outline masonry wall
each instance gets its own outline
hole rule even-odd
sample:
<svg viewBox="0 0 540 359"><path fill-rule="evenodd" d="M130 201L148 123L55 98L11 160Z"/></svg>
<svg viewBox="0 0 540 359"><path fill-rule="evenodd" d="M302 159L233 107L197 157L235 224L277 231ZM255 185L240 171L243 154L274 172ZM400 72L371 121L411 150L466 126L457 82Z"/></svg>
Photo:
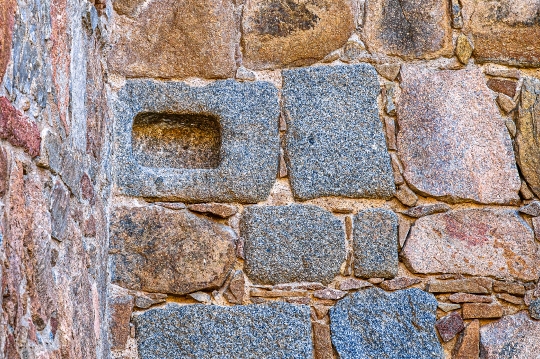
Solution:
<svg viewBox="0 0 540 359"><path fill-rule="evenodd" d="M3 82L0 94L0 192L2 196L2 311L0 345L6 358L532 358L540 358L540 151L537 126L540 113L540 5L537 1L437 0L248 0L198 1L26 2L3 0L0 15L0 68Z"/></svg>

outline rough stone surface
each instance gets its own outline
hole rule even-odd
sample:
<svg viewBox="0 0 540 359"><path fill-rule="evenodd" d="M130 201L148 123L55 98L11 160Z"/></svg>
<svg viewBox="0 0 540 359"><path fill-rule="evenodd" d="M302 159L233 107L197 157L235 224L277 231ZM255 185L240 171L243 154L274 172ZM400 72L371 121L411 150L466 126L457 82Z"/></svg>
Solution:
<svg viewBox="0 0 540 359"><path fill-rule="evenodd" d="M485 325L480 328L481 358L486 359L529 358L537 358L540 354L540 321L531 320L525 310L514 315L507 316L495 322Z"/></svg>
<svg viewBox="0 0 540 359"><path fill-rule="evenodd" d="M540 201L534 201L524 206L522 206L519 210L519 212L535 217L540 216Z"/></svg>
<svg viewBox="0 0 540 359"><path fill-rule="evenodd" d="M356 277L369 278L377 277L384 278L392 278L396 276L398 271L398 224L397 215L391 211L383 209L370 209L358 213L354 218L353 242L354 262L354 272Z"/></svg>
<svg viewBox="0 0 540 359"><path fill-rule="evenodd" d="M154 81L132 80L127 83L118 94L118 98L112 106L116 119L114 130L115 140L116 181L120 192L127 195L172 199L189 202L229 202L234 201L251 203L265 200L268 196L276 176L279 158L278 118L279 114L277 91L271 84L263 82L241 83L230 81L221 81L202 87L192 87L180 82L169 82L161 83ZM153 168L142 166L134 157L131 146L132 128L135 117L140 113L209 114L218 118L221 137L221 143L219 163L216 168L186 168L172 169L167 167ZM159 148L150 150L159 152Z"/></svg>
<svg viewBox="0 0 540 359"><path fill-rule="evenodd" d="M283 71L283 93L284 105L287 115L286 154L292 190L296 199L304 200L326 196L341 196L355 198L390 198L395 192L389 154L387 154L384 133L377 109L377 97L380 91L376 71L371 65L363 64L346 66L318 67ZM354 127L358 131L350 131Z"/></svg>
<svg viewBox="0 0 540 359"><path fill-rule="evenodd" d="M540 274L540 252L531 229L521 217L514 210L464 209L423 217L417 220L410 233L402 253L406 265L415 273L452 273L489 276L527 281L536 280Z"/></svg>
<svg viewBox="0 0 540 359"><path fill-rule="evenodd" d="M204 204L196 204L188 205L187 208L192 211L197 212L213 214L222 218L226 218L230 217L234 215L238 212L238 208L234 205L219 203L206 203Z"/></svg>
<svg viewBox="0 0 540 359"><path fill-rule="evenodd" d="M466 293L455 293L451 295L450 295L448 299L452 302L457 303L489 303L493 302L493 301L492 297L488 296L477 295Z"/></svg>
<svg viewBox="0 0 540 359"><path fill-rule="evenodd" d="M502 293L496 295L497 298L510 303L517 305L524 305L524 299L519 297L514 296L507 293Z"/></svg>
<svg viewBox="0 0 540 359"><path fill-rule="evenodd" d="M339 273L340 267L345 259L345 236L342 226L342 222L326 211L314 206L306 205L291 205L287 206L258 206L248 207L245 211L240 224L241 234L244 240L245 272L252 281L262 284L274 284L306 281L327 284Z"/></svg>
<svg viewBox="0 0 540 359"><path fill-rule="evenodd" d="M313 322L312 325L313 331L314 353L314 359L333 359L333 351L331 339L330 325L317 322Z"/></svg>
<svg viewBox="0 0 540 359"><path fill-rule="evenodd" d="M314 292L313 295L315 298L331 300L338 300L342 298L346 295L347 295L347 292L339 290L328 288L320 290Z"/></svg>
<svg viewBox="0 0 540 359"><path fill-rule="evenodd" d="M525 287L523 284L517 283L498 281L494 281L493 284L493 290L496 292L506 292L512 294L521 296L525 295Z"/></svg>
<svg viewBox="0 0 540 359"><path fill-rule="evenodd" d="M70 195L69 191L61 181L57 181L54 186L51 195L51 203L50 207L51 215L51 236L57 240L61 241L66 240L70 233L68 233L68 218L70 210Z"/></svg>
<svg viewBox="0 0 540 359"><path fill-rule="evenodd" d="M426 205L422 205L411 208L402 213L406 215L414 218L418 218L433 214L439 213L443 213L448 211L452 208L446 204L442 203L436 203L438 204Z"/></svg>
<svg viewBox="0 0 540 359"><path fill-rule="evenodd" d="M529 314L531 318L538 320L540 320L540 299L532 300L529 306Z"/></svg>
<svg viewBox="0 0 540 359"><path fill-rule="evenodd" d="M384 281L380 285L381 288L387 291L391 291L400 290L404 289L416 284L421 283L421 280L417 278L401 277L400 277L393 279Z"/></svg>
<svg viewBox="0 0 540 359"><path fill-rule="evenodd" d="M11 55L11 50L13 29L15 17L14 18L15 9L17 4L16 1L10 0L4 0L0 9L0 82L3 77Z"/></svg>
<svg viewBox="0 0 540 359"><path fill-rule="evenodd" d="M408 184L419 192L453 202L460 201L468 201L503 204L514 203L519 200L518 192L521 185L514 158L511 140L502 117L493 100L482 73L477 69L455 70L432 70L416 65L404 65L401 70L402 90L398 106L398 118L399 130L397 139L399 155L404 167L404 176Z"/></svg>
<svg viewBox="0 0 540 359"><path fill-rule="evenodd" d="M343 291L354 290L361 289L369 287L372 287L372 284L366 281L353 278L350 278L340 283L339 289Z"/></svg>
<svg viewBox="0 0 540 359"><path fill-rule="evenodd" d="M134 302L133 296L129 295L124 295L122 296L115 296L109 299L109 305L110 315L109 319L111 324L110 327L110 337L111 349L116 350L125 348L130 332L130 323Z"/></svg>
<svg viewBox="0 0 540 359"><path fill-rule="evenodd" d="M226 292L223 294L229 303L236 304L243 304L244 299L245 295L245 280L243 272L240 270L236 270L233 275Z"/></svg>
<svg viewBox="0 0 540 359"><path fill-rule="evenodd" d="M459 338L454 349L452 359L463 359L478 358L480 353L480 334L479 330L480 328L480 324L478 320L473 320L465 329L463 333Z"/></svg>
<svg viewBox="0 0 540 359"><path fill-rule="evenodd" d="M447 315L436 322L435 325L439 334L445 343L454 338L457 334L461 332L465 327L463 320L461 316L458 312L453 312Z"/></svg>
<svg viewBox="0 0 540 359"><path fill-rule="evenodd" d="M492 280L487 278L472 278L470 279L444 280L433 280L428 283L427 290L432 293L455 293L462 292L466 293L483 294L487 294L491 292L493 284Z"/></svg>
<svg viewBox="0 0 540 359"><path fill-rule="evenodd" d="M461 305L457 304L440 302L438 304L438 308L445 312L450 312L461 308Z"/></svg>
<svg viewBox="0 0 540 359"><path fill-rule="evenodd" d="M518 83L514 80L504 79L492 78L487 81L487 86L492 90L497 92L502 93L510 97L510 98L514 98L516 93Z"/></svg>
<svg viewBox="0 0 540 359"><path fill-rule="evenodd" d="M242 43L244 59L244 65L253 69L269 69L283 67L309 65L322 59L332 51L343 46L354 29L352 8L350 2L345 0L310 0L306 1L292 0L247 0L244 6L242 23L243 31Z"/></svg>
<svg viewBox="0 0 540 359"><path fill-rule="evenodd" d="M269 305L257 305L226 307L216 306L192 305L181 306L170 304L162 309L153 309L135 317L136 335L138 342L138 351L141 359L214 358L313 358L311 322L310 324L310 307L279 303L273 303Z"/></svg>
<svg viewBox="0 0 540 359"><path fill-rule="evenodd" d="M463 319L474 319L499 318L503 316L503 307L498 304L474 303L466 303L462 305Z"/></svg>
<svg viewBox="0 0 540 359"><path fill-rule="evenodd" d="M340 357L344 359L361 358L412 358L425 359L444 358L443 352L435 332L435 312L438 304L433 296L417 289L410 289L390 293L386 293L379 289L371 288L353 294L339 301L330 311L332 341Z"/></svg>
<svg viewBox="0 0 540 359"><path fill-rule="evenodd" d="M188 0L175 1L167 0L157 0L148 4L138 0L115 0L114 7L117 13L125 16L114 16L115 24L111 40L112 48L109 54L108 62L111 69L128 77L184 78L189 76L207 78L233 78L236 70L235 52L238 35L237 17L233 0L226 0L217 2L209 0L198 1Z"/></svg>
<svg viewBox="0 0 540 359"><path fill-rule="evenodd" d="M473 48L470 42L466 36L462 34L458 37L456 44L455 52L456 56L461 63L466 65L467 64L468 64L470 58L473 52Z"/></svg>
<svg viewBox="0 0 540 359"><path fill-rule="evenodd" d="M112 266L112 282L129 289L182 295L202 289L218 287L222 285L234 261L234 234L230 228L199 217L185 210L179 211L168 210L158 206L137 208L121 207L114 210L111 220L110 241L110 254Z"/></svg>
<svg viewBox="0 0 540 359"><path fill-rule="evenodd" d="M537 0L531 1L521 0L517 1L511 0L504 0L495 2L488 0L462 0L464 20L464 31L472 35L475 46L475 59L480 62L492 62L519 65L531 65L536 66L540 65L540 24L538 20L538 12L540 5Z"/></svg>
<svg viewBox="0 0 540 359"><path fill-rule="evenodd" d="M5 139L14 146L23 148L30 156L35 157L40 154L40 148L41 138L38 126L26 117L17 109L12 105L6 97L0 97L0 138Z"/></svg>
<svg viewBox="0 0 540 359"><path fill-rule="evenodd" d="M418 201L418 197L407 185L403 184L403 185L399 186L398 190L397 190L395 195L396 197L400 202L406 206L414 206L416 205Z"/></svg>

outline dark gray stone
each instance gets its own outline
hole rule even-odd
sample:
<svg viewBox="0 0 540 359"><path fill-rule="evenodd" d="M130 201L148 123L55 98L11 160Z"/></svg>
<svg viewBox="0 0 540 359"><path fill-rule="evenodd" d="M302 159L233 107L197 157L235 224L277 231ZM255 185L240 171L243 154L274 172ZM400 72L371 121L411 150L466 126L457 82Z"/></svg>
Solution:
<svg viewBox="0 0 540 359"><path fill-rule="evenodd" d="M531 301L529 308L529 313L531 317L531 318L535 319L540 320L540 299L536 299L536 300Z"/></svg>
<svg viewBox="0 0 540 359"><path fill-rule="evenodd" d="M380 209L370 209L359 212L354 219L353 241L354 261L354 270L355 276L363 278L392 278L396 276L398 271L398 219L396 214L390 210Z"/></svg>
<svg viewBox="0 0 540 359"><path fill-rule="evenodd" d="M371 288L354 293L339 301L330 311L332 341L341 359L378 359L382 358L393 359L429 359L444 358L444 353L435 332L437 302L433 295L424 292L416 288L387 293L377 288Z"/></svg>
<svg viewBox="0 0 540 359"><path fill-rule="evenodd" d="M162 82L143 80L129 81L120 91L113 105L115 143L116 183L121 194L191 202L234 202L253 203L267 199L276 176L279 159L279 141L278 132L279 104L276 87L266 82L241 83L230 80L216 82L204 87L192 87L180 82ZM172 151L183 151L176 160L172 155ZM199 128L188 132L181 130L191 126ZM174 127L174 131L161 131L169 126ZM132 148L132 132L135 137L134 141L136 148ZM166 158L158 159L161 150ZM136 127L132 126L137 116Z"/></svg>
<svg viewBox="0 0 540 359"><path fill-rule="evenodd" d="M182 306L170 304L164 308L150 310L134 318L139 355L141 359L175 359L182 358L213 359L240 358L244 359L313 358L310 307L277 302L269 305L257 305L226 307L197 305Z"/></svg>
<svg viewBox="0 0 540 359"><path fill-rule="evenodd" d="M387 152L384 134L377 107L377 97L380 91L376 70L369 64L346 66L326 66L288 70L283 72L283 96L288 128L286 136L286 155L292 189L295 198L303 200L326 196L341 196L353 198L391 198L395 192L390 158Z"/></svg>
<svg viewBox="0 0 540 359"><path fill-rule="evenodd" d="M59 241L65 240L70 235L67 231L68 225L68 217L70 209L70 192L62 182L59 179L54 186L51 195L51 203L50 207L51 215L51 236Z"/></svg>
<svg viewBox="0 0 540 359"><path fill-rule="evenodd" d="M257 206L247 208L240 223L241 234L244 240L245 270L249 278L256 283L267 284L273 284L295 282L319 282L326 284L332 281L339 273L341 265L345 259L345 237L342 222L327 211L311 205L291 205L287 206Z"/></svg>

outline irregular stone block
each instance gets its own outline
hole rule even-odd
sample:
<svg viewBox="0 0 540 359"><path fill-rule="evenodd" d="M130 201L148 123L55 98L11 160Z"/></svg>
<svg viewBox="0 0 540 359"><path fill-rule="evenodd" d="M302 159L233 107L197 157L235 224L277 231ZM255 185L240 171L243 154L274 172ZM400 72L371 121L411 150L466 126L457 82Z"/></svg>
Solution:
<svg viewBox="0 0 540 359"><path fill-rule="evenodd" d="M540 8L538 1L518 0L501 0L496 2L489 0L462 0L464 25L464 32L472 35L475 46L475 59L480 62L493 62L524 66L540 66L540 24L538 20L538 12Z"/></svg>
<svg viewBox="0 0 540 359"><path fill-rule="evenodd" d="M318 290L313 293L313 296L316 298L330 300L337 300L343 298L347 293L347 292L339 290L327 288L322 290Z"/></svg>
<svg viewBox="0 0 540 359"><path fill-rule="evenodd" d="M108 302L109 310L109 324L110 322L109 331L111 349L116 350L124 350L130 333L130 324L131 316L134 304L134 298L130 295L117 296L117 295L110 298Z"/></svg>
<svg viewBox="0 0 540 359"><path fill-rule="evenodd" d="M534 201L526 205L519 208L519 212L535 217L540 216L540 201Z"/></svg>
<svg viewBox="0 0 540 359"><path fill-rule="evenodd" d="M482 275L494 277L527 281L536 280L540 274L540 252L531 229L516 211L506 210L474 209L465 209L419 218L412 228L402 253L406 265L415 273L453 273L473 275L478 276Z"/></svg>
<svg viewBox="0 0 540 359"><path fill-rule="evenodd" d="M19 110L14 107L6 97L0 97L0 138L6 140L14 146L20 147L32 157L40 156L41 138L39 129L36 123L33 122L25 116Z"/></svg>
<svg viewBox="0 0 540 359"><path fill-rule="evenodd" d="M60 241L66 240L70 234L68 231L68 221L70 209L70 192L60 180L57 180L52 190L51 197L50 211L51 213L51 236L57 240Z"/></svg>
<svg viewBox="0 0 540 359"><path fill-rule="evenodd" d="M200 204L194 204L187 206L188 209L195 212L206 213L212 214L222 218L227 218L232 216L236 214L238 210L236 206L228 204L220 203L202 203Z"/></svg>
<svg viewBox="0 0 540 359"><path fill-rule="evenodd" d="M265 200L268 196L276 176L279 157L279 141L278 130L279 106L276 87L264 82L242 83L231 81L219 81L203 87L192 87L180 82L165 82L134 80L128 82L120 91L113 105L113 111L116 118L114 126L115 141L116 181L120 194L192 202L243 202L252 203ZM186 128L198 128L196 133ZM133 143L133 137L139 138Z"/></svg>
<svg viewBox="0 0 540 359"><path fill-rule="evenodd" d="M14 15L17 2L13 0L4 0L0 9L0 79L3 79L5 71L10 59L11 55L11 48L12 42L13 28L15 21Z"/></svg>
<svg viewBox="0 0 540 359"><path fill-rule="evenodd" d="M461 316L458 312L454 312L438 320L435 325L440 335L444 342L448 342L452 339L465 328L463 320Z"/></svg>
<svg viewBox="0 0 540 359"><path fill-rule="evenodd" d="M452 209L447 204L441 203L435 203L437 204L426 205L422 205L411 208L402 213L406 215L414 218L418 218L429 215L433 214L446 212Z"/></svg>
<svg viewBox="0 0 540 359"><path fill-rule="evenodd" d="M370 52L401 56L407 58L433 58L443 55L449 56L452 52L452 39L449 14L448 13L448 2L441 0L369 0L366 7L366 21L363 29L364 41Z"/></svg>
<svg viewBox="0 0 540 359"><path fill-rule="evenodd" d="M110 227L111 282L129 289L182 295L199 290L215 288L222 285L234 262L234 232L229 228L204 218L199 217L186 210L170 210L157 206L132 208L123 207L113 210Z"/></svg>
<svg viewBox="0 0 540 359"><path fill-rule="evenodd" d="M508 282L498 281L494 281L493 286L493 290L496 292L505 292L516 295L523 296L525 295L525 287L523 284Z"/></svg>
<svg viewBox="0 0 540 359"><path fill-rule="evenodd" d="M510 97L510 98L514 98L515 96L518 83L514 80L492 78L487 81L487 86L492 90L497 92L502 93Z"/></svg>
<svg viewBox="0 0 540 359"><path fill-rule="evenodd" d="M397 139L400 158L404 168L403 175L411 187L420 193L453 202L462 201L503 204L516 203L519 199L518 192L521 185L515 162L511 139L505 126L505 122L493 100L491 91L487 88L484 77L479 69L453 70L432 70L419 66L410 65L401 67L402 91L399 101L398 112L399 131Z"/></svg>
<svg viewBox="0 0 540 359"><path fill-rule="evenodd" d="M338 275L346 254L345 245L345 237L342 222L329 212L311 205L290 205L288 206L258 206L248 207L245 211L240 224L241 234L244 240L245 271L248 277L256 283L265 284L271 284L297 282L319 282L326 284L330 282Z"/></svg>
<svg viewBox="0 0 540 359"><path fill-rule="evenodd" d="M472 303L464 303L462 311L464 319L478 319L495 318L499 318L503 316L503 308L500 304Z"/></svg>
<svg viewBox="0 0 540 359"><path fill-rule="evenodd" d="M435 326L437 302L433 296L418 289L410 289L389 293L376 288L369 288L348 296L337 303L330 311L332 342L340 357L344 359L363 358L369 359L390 358L406 358L427 359L444 358L443 351L435 332Z"/></svg>
<svg viewBox="0 0 540 359"><path fill-rule="evenodd" d="M540 299L532 300L529 306L529 314L533 319L540 320Z"/></svg>
<svg viewBox="0 0 540 359"><path fill-rule="evenodd" d="M235 53L239 35L234 0L215 1L207 0L194 1L190 0L157 0L149 3L139 0L115 0L114 7L117 13L125 16L114 16L115 27L111 34L111 48L108 59L110 69L129 77L185 78L190 77L215 78L233 78L236 70Z"/></svg>
<svg viewBox="0 0 540 359"><path fill-rule="evenodd" d="M421 283L421 280L417 278L400 277L394 279L385 281L380 284L381 288L387 291L392 291L404 289L416 284Z"/></svg>
<svg viewBox="0 0 540 359"><path fill-rule="evenodd" d="M383 209L372 209L359 212L354 218L353 244L354 260L354 270L355 276L365 278L392 278L396 276L398 271L398 221L397 216L394 212Z"/></svg>
<svg viewBox="0 0 540 359"><path fill-rule="evenodd" d="M495 322L484 325L480 328L480 348L482 359L532 358L536 358L540 357L540 321L531 320L526 311L522 311L514 315L507 316Z"/></svg>
<svg viewBox="0 0 540 359"><path fill-rule="evenodd" d="M331 338L331 334L329 325L317 322L312 323L313 332L314 350L315 354L314 359L324 359L333 358L334 352L332 346Z"/></svg>
<svg viewBox="0 0 540 359"><path fill-rule="evenodd" d="M454 348L452 359L463 359L478 358L480 353L480 333L479 331L480 325L478 320L473 320L465 329L462 335L458 339Z"/></svg>
<svg viewBox="0 0 540 359"><path fill-rule="evenodd" d="M452 302L457 303L492 303L493 299L489 296L485 296L466 293L455 293L451 295L450 295L448 299Z"/></svg>
<svg viewBox="0 0 540 359"><path fill-rule="evenodd" d="M164 308L150 310L134 318L138 351L141 359L214 358L313 358L312 335L309 307L276 302L269 305L255 305L226 307L218 306L188 305L182 306L170 304Z"/></svg>
<svg viewBox="0 0 540 359"><path fill-rule="evenodd" d="M468 293L487 294L491 292L493 283L491 279L485 278L472 278L468 279L446 280L439 281L435 280L430 281L427 286L427 290L432 293L452 293L463 292Z"/></svg>
<svg viewBox="0 0 540 359"><path fill-rule="evenodd" d="M341 196L353 198L391 198L395 191L390 160L386 147L384 133L378 113L377 98L380 90L376 71L370 64L348 66L324 66L283 71L283 99L287 117L286 150L291 186L295 198L303 200L326 196Z"/></svg>
<svg viewBox="0 0 540 359"><path fill-rule="evenodd" d="M310 65L322 59L328 54L344 45L354 29L354 19L350 2L346 0L248 0L244 6L242 23L243 31L242 43L243 47L244 65L252 69L269 69L282 67Z"/></svg>

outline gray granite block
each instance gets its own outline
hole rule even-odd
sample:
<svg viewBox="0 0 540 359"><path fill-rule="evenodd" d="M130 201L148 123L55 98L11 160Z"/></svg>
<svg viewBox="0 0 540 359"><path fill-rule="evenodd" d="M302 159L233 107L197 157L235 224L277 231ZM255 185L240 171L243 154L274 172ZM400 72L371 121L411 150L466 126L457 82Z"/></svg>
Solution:
<svg viewBox="0 0 540 359"><path fill-rule="evenodd" d="M330 311L332 342L341 359L378 359L382 358L393 359L431 359L444 358L444 354L436 334L435 329L437 302L434 296L415 288L388 293L376 288L370 288L354 293L339 301Z"/></svg>
<svg viewBox="0 0 540 359"><path fill-rule="evenodd" d="M353 242L354 262L354 270L355 276L363 278L392 278L396 276L398 271L398 219L396 214L390 210L382 209L370 209L359 212L354 218Z"/></svg>
<svg viewBox="0 0 540 359"><path fill-rule="evenodd" d="M379 118L377 103L377 97L380 91L376 70L369 64L342 66L323 66L283 71L283 97L287 123L286 146L286 155L292 189L296 199L304 200L327 196L341 196L353 198L391 198L395 192L391 163L387 149L382 124Z"/></svg>
<svg viewBox="0 0 540 359"><path fill-rule="evenodd" d="M233 202L254 203L266 199L275 180L279 161L279 139L278 132L279 104L276 87L267 82L240 83L231 80L219 81L203 87L193 87L181 82L160 82L148 80L130 80L119 92L112 106L115 119L113 153L115 160L116 183L119 192L126 195L193 202ZM180 159L174 157L174 151L182 151ZM166 158L159 158L162 151ZM185 168L180 168L185 160Z"/></svg>
<svg viewBox="0 0 540 359"><path fill-rule="evenodd" d="M279 303L273 303L269 305L253 305L228 307L196 305L181 306L170 304L164 308L154 309L134 317L139 355L141 359L177 359L182 358L211 359L264 359L293 358L304 359L313 357L310 310L308 306Z"/></svg>
<svg viewBox="0 0 540 359"><path fill-rule="evenodd" d="M288 206L253 206L247 208L241 221L240 229L244 242L245 270L249 278L256 283L269 284L296 282L321 282L325 284L331 282L339 273L341 265L345 259L345 235L342 222L327 211L313 205L290 205Z"/></svg>

